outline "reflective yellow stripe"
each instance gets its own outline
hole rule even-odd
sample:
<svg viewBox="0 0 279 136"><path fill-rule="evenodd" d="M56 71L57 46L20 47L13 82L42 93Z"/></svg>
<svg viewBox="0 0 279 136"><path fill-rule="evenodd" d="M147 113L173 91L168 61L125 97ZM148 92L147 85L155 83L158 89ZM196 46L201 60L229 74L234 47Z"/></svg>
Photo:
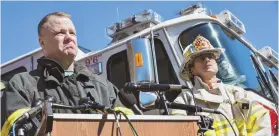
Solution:
<svg viewBox="0 0 279 136"><path fill-rule="evenodd" d="M255 131L253 127L255 124L256 118L260 116L261 116L267 112L268 112L266 109L262 108L263 109L258 111L254 114L252 114L252 115L249 119L247 123L247 130L246 128L247 134L248 136L252 136L254 132ZM269 125L268 123L267 125Z"/></svg>
<svg viewBox="0 0 279 136"><path fill-rule="evenodd" d="M257 117L262 116L264 113L269 112L264 108L262 106L261 110L257 110L257 112L251 115L252 116L248 119L247 126L247 130L251 129L255 122Z"/></svg>
<svg viewBox="0 0 279 136"><path fill-rule="evenodd" d="M227 135L229 135L229 133L234 134L232 128L230 127L226 127L228 128L224 128L220 130L214 130L216 131L212 130L209 130L205 132L205 135L208 136L220 136L224 134Z"/></svg>
<svg viewBox="0 0 279 136"><path fill-rule="evenodd" d="M217 126L221 126L229 123L228 122L227 120L222 120L224 121L217 121L219 122L215 121L214 124L216 124ZM233 123L236 121L234 120L229 121L232 123Z"/></svg>
<svg viewBox="0 0 279 136"><path fill-rule="evenodd" d="M252 132L252 129L247 129L247 132L248 134Z"/></svg>
<svg viewBox="0 0 279 136"><path fill-rule="evenodd" d="M238 129L240 135L242 136L246 136L247 134L246 130L245 121L243 120L244 121L236 122L236 125Z"/></svg>
<svg viewBox="0 0 279 136"><path fill-rule="evenodd" d="M19 109L12 113L8 118L4 124L2 128L1 136L8 136L10 130L15 121L23 114L29 110L31 109L29 108L22 108L24 109Z"/></svg>
<svg viewBox="0 0 279 136"><path fill-rule="evenodd" d="M127 115L134 115L133 111L127 108L123 107L114 107L113 109L116 111L121 111L125 113Z"/></svg>
<svg viewBox="0 0 279 136"><path fill-rule="evenodd" d="M216 134L214 130L209 130L205 132L205 135L208 136L215 136Z"/></svg>
<svg viewBox="0 0 279 136"><path fill-rule="evenodd" d="M224 121L214 121L213 126L213 127L215 131L208 131L207 130L206 135L218 136L223 134L227 135L230 134L234 134L232 129L228 121L226 120L222 120ZM237 129L237 125L235 124L235 120L232 120L230 121L232 125L235 129Z"/></svg>
<svg viewBox="0 0 279 136"><path fill-rule="evenodd" d="M227 127L231 127L228 121L226 120L222 121L220 121L215 123L214 121L213 126L215 129L215 130L219 130ZM236 128L237 127L235 123L235 120L231 120L230 122L232 125L232 126Z"/></svg>
<svg viewBox="0 0 279 136"><path fill-rule="evenodd" d="M253 135L252 130L248 130L250 131L249 133L247 129L247 136L252 136Z"/></svg>
<svg viewBox="0 0 279 136"><path fill-rule="evenodd" d="M218 136L225 133L233 132L232 128L230 127L226 127L228 128L224 128L219 130L215 130L217 136Z"/></svg>
<svg viewBox="0 0 279 136"><path fill-rule="evenodd" d="M236 122L237 126L238 129L243 128L245 124L244 120L242 121Z"/></svg>

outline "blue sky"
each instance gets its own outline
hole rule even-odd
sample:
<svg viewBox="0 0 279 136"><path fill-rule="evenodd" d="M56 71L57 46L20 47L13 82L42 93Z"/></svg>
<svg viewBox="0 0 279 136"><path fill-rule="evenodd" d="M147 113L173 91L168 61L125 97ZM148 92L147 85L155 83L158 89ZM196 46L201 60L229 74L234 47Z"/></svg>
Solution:
<svg viewBox="0 0 279 136"><path fill-rule="evenodd" d="M150 2L146 1L142 2L110 2L108 1L104 2L89 1L85 2L1 2L1 64L40 47L38 42L37 33L37 26L42 17L49 13L56 11L63 11L71 14L72 18L77 30L78 44L92 50L98 50L104 48L111 41L105 33L105 27L109 26L118 21L117 12L117 6L119 13L119 20L122 20L137 13L141 12L145 9L151 9L160 14L166 20L177 17L176 13L177 13L182 9L198 2L189 1L169 2ZM202 3L214 13L217 14L226 9L230 11L240 19L245 24L246 32L245 37L252 42L255 47L259 49L267 45L271 46L274 50L278 51L278 1L264 2L218 2L220 1L210 2L207 1Z"/></svg>

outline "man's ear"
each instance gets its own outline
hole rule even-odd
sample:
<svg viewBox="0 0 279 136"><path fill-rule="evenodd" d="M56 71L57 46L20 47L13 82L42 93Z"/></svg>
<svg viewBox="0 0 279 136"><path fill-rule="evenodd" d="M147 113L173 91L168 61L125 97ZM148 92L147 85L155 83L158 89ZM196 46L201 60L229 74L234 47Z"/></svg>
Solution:
<svg viewBox="0 0 279 136"><path fill-rule="evenodd" d="M42 37L39 37L39 40L38 38L40 46L43 48L44 48L44 43Z"/></svg>

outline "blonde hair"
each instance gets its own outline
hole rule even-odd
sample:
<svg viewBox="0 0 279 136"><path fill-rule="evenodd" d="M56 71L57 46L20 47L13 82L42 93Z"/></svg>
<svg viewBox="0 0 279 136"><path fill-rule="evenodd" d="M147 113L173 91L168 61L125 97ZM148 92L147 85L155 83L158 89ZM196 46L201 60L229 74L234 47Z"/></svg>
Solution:
<svg viewBox="0 0 279 136"><path fill-rule="evenodd" d="M48 21L50 16L65 17L71 19L71 17L68 13L64 12L54 12L52 13L51 13L47 15L39 22L38 27L37 29L39 30L37 30L38 32L39 37L41 34L41 30L43 25Z"/></svg>

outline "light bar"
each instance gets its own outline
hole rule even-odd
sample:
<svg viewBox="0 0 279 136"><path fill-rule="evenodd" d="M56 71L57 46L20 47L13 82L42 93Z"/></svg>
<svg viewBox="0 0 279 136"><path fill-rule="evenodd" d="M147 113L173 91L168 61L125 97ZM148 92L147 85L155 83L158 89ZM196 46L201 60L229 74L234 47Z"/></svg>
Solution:
<svg viewBox="0 0 279 136"><path fill-rule="evenodd" d="M198 14L202 13L207 15L211 15L211 12L207 9L204 7L202 3L197 3L199 4L192 5L188 7L181 10L181 12L180 10L178 14L181 16L183 16L193 14Z"/></svg>
<svg viewBox="0 0 279 136"><path fill-rule="evenodd" d="M227 10L223 11L217 16L217 19L221 21L223 23L228 27L230 28L239 34L247 33L246 32L245 27L243 23L235 16L229 11Z"/></svg>
<svg viewBox="0 0 279 136"><path fill-rule="evenodd" d="M126 28L133 26L135 24L143 22L152 22L156 24L161 23L163 20L162 16L158 14L150 9L146 9L148 10L144 10L144 12L137 14L117 23L111 26L106 28L107 35L111 36L110 37L117 32L118 32Z"/></svg>

